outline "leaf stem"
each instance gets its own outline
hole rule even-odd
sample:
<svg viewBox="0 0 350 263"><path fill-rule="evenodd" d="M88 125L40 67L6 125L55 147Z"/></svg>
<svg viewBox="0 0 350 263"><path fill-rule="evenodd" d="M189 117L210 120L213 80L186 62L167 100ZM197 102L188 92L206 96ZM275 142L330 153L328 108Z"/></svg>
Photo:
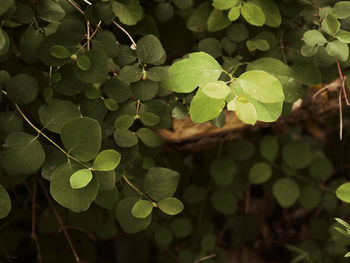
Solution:
<svg viewBox="0 0 350 263"><path fill-rule="evenodd" d="M133 38L131 36L122 26L117 23L118 22L113 21L114 26L115 25L126 34L132 43L132 49L136 49L137 45Z"/></svg>
<svg viewBox="0 0 350 263"><path fill-rule="evenodd" d="M145 197L145 198L153 203L157 203L155 201L151 199L148 195L143 192L128 180L128 178L123 174L122 173L122 177L131 188L132 188L142 196Z"/></svg>

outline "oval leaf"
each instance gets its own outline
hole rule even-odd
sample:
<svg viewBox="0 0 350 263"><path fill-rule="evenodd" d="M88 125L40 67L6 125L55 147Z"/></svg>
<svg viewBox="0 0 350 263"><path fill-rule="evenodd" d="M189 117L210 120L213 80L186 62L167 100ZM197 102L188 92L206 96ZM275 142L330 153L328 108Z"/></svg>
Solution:
<svg viewBox="0 0 350 263"><path fill-rule="evenodd" d="M92 174L90 169L81 169L72 174L70 178L70 184L73 189L79 189L84 187L87 186L92 179Z"/></svg>
<svg viewBox="0 0 350 263"><path fill-rule="evenodd" d="M121 154L118 152L114 150L104 150L98 154L93 163L93 169L97 170L98 171L108 171L113 170L118 166L121 159Z"/></svg>
<svg viewBox="0 0 350 263"><path fill-rule="evenodd" d="M132 208L131 212L134 217L137 218L145 218L149 216L152 212L154 206L153 205L151 201L145 200L140 200L136 202Z"/></svg>
<svg viewBox="0 0 350 263"><path fill-rule="evenodd" d="M167 198L160 200L157 204L160 210L169 215L175 215L180 213L183 211L184 207L183 203L178 199L173 197L168 197L170 198Z"/></svg>

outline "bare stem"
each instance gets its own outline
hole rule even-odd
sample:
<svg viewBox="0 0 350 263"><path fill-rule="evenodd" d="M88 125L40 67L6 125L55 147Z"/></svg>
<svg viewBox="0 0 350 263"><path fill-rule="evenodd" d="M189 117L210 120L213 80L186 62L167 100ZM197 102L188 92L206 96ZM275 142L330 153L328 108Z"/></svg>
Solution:
<svg viewBox="0 0 350 263"><path fill-rule="evenodd" d="M350 105L347 95L345 85L345 79L342 73L342 72L339 61L337 59L337 66L339 75L341 82L341 89L343 93L345 100L347 106L350 106Z"/></svg>
<svg viewBox="0 0 350 263"><path fill-rule="evenodd" d="M90 21L87 21L87 50L90 50Z"/></svg>
<svg viewBox="0 0 350 263"><path fill-rule="evenodd" d="M339 108L339 139L342 140L343 136L343 125L342 108L342 97L341 99L342 92L343 91L339 90L338 98Z"/></svg>
<svg viewBox="0 0 350 263"><path fill-rule="evenodd" d="M70 247L76 262L81 262L79 257L67 231L65 226L64 226L63 222L56 209L52 201L50 196L47 191L45 186L41 179L38 176L38 180L45 195L47 200L48 200L49 204L52 209L59 224L63 232Z"/></svg>
<svg viewBox="0 0 350 263"><path fill-rule="evenodd" d="M136 43L129 33L120 25L116 22L114 20L113 23L115 25L126 34L132 43L132 44L134 47L135 48L137 47Z"/></svg>
<svg viewBox="0 0 350 263"><path fill-rule="evenodd" d="M90 167L86 164L76 158L72 156L63 149L46 135L33 124L25 115L21 110L18 105L19 104L14 104L17 110L26 122L36 131L37 131L39 135L41 135L45 138L52 144L61 151L69 158L80 164L88 169L90 169Z"/></svg>
<svg viewBox="0 0 350 263"><path fill-rule="evenodd" d="M145 197L145 198L155 204L153 204L153 205L157 204L146 194L139 189L127 179L127 178L123 173L122 176L126 183L137 192L142 196Z"/></svg>
<svg viewBox="0 0 350 263"><path fill-rule="evenodd" d="M216 256L216 254L214 254L206 256L194 261L194 263L198 263L206 260L212 258Z"/></svg>
<svg viewBox="0 0 350 263"><path fill-rule="evenodd" d="M73 0L67 0L70 4L82 14L86 14L85 13Z"/></svg>

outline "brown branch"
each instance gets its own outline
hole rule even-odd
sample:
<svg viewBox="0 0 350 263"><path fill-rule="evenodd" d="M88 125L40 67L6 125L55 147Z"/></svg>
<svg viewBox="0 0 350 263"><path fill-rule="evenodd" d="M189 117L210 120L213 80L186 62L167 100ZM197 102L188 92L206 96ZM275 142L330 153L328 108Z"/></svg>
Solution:
<svg viewBox="0 0 350 263"><path fill-rule="evenodd" d="M70 4L82 14L86 14L85 13L73 0L67 0Z"/></svg>
<svg viewBox="0 0 350 263"><path fill-rule="evenodd" d="M38 180L45 195L47 200L48 200L49 204L52 209L59 224L63 232L70 247L76 262L81 262L81 261L71 240L61 218L58 213L49 194L48 193L44 184L40 178L38 176Z"/></svg>
<svg viewBox="0 0 350 263"><path fill-rule="evenodd" d="M81 228L74 226L67 226L66 224L65 228L68 229L76 230L84 234L89 238L95 242L97 242L97 240L94 235ZM58 228L60 229L56 232L59 233L64 229L60 228Z"/></svg>
<svg viewBox="0 0 350 263"><path fill-rule="evenodd" d="M114 20L113 23L115 25L125 33L128 37L132 43L133 49L136 49L137 46L136 43L129 33L120 25L116 22Z"/></svg>
<svg viewBox="0 0 350 263"><path fill-rule="evenodd" d="M87 50L90 50L90 39L91 41L90 36L90 21L87 21Z"/></svg>
<svg viewBox="0 0 350 263"><path fill-rule="evenodd" d="M343 93L346 103L347 106L350 106L350 105L347 95L345 85L345 79L342 73L342 72L339 61L337 59L337 66L339 75L341 82L341 89Z"/></svg>

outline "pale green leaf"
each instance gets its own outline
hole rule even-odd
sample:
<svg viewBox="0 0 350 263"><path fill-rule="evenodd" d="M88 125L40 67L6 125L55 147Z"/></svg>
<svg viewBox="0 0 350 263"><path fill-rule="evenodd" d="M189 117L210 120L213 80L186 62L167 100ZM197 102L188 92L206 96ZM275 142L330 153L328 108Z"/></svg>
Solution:
<svg viewBox="0 0 350 263"><path fill-rule="evenodd" d="M248 102L241 102L240 100L236 100L236 105L235 112L237 117L244 123L254 125L258 119L258 115L257 111L255 107L252 103Z"/></svg>
<svg viewBox="0 0 350 263"><path fill-rule="evenodd" d="M145 218L149 216L152 212L153 208L154 207L152 202L147 200L138 200L133 206L131 211L132 215L136 218Z"/></svg>
<svg viewBox="0 0 350 263"><path fill-rule="evenodd" d="M65 59L71 57L72 54L71 53L67 48L61 45L53 45L50 50L50 54L54 57L60 59Z"/></svg>
<svg viewBox="0 0 350 263"><path fill-rule="evenodd" d="M336 38L340 41L348 44L350 43L350 32L343 30L338 30L340 31L336 34Z"/></svg>
<svg viewBox="0 0 350 263"><path fill-rule="evenodd" d="M334 36L339 30L340 28L340 23L336 17L336 16L332 14L328 14L324 20L322 22L322 29L327 33L330 35Z"/></svg>
<svg viewBox="0 0 350 263"><path fill-rule="evenodd" d="M300 193L300 189L298 184L292 179L288 178L283 178L276 181L273 186L273 194L276 199L281 206L285 208L288 208L292 206L296 202L299 197Z"/></svg>
<svg viewBox="0 0 350 263"><path fill-rule="evenodd" d="M280 27L282 20L279 8L274 1L270 0L251 0L251 2L259 6L262 10L265 15L266 20L265 23L267 25L271 27L277 28Z"/></svg>
<svg viewBox="0 0 350 263"><path fill-rule="evenodd" d="M303 38L305 42L308 46L314 46L318 45L321 46L327 43L327 41L323 34L320 31L316 30L309 30L304 33Z"/></svg>
<svg viewBox="0 0 350 263"><path fill-rule="evenodd" d="M220 64L211 56L203 52L197 52L189 54L189 57L176 62L168 68L169 76L167 79L161 82L162 87L178 93L187 93L191 92L198 87L201 87L209 82L216 81L219 77L222 71Z"/></svg>
<svg viewBox="0 0 350 263"><path fill-rule="evenodd" d="M258 5L253 3L254 2L244 2L241 8L241 14L246 21L250 24L256 26L263 26L266 20L265 14L264 13L262 9Z"/></svg>
<svg viewBox="0 0 350 263"><path fill-rule="evenodd" d="M227 86L225 82L221 81L216 81L218 82L210 82L204 85L202 89L201 90L204 94L210 98L221 100L219 99L224 99L232 92L230 88Z"/></svg>
<svg viewBox="0 0 350 263"><path fill-rule="evenodd" d="M350 203L350 181L339 186L336 190L336 196L342 201L348 203Z"/></svg>
<svg viewBox="0 0 350 263"><path fill-rule="evenodd" d="M121 159L121 154L114 150L104 150L98 154L93 163L93 169L97 170L98 171L109 171L114 169L118 166Z"/></svg>
<svg viewBox="0 0 350 263"><path fill-rule="evenodd" d="M222 30L229 26L231 23L226 14L224 11L214 9L210 14L207 23L208 31L210 32L214 32Z"/></svg>
<svg viewBox="0 0 350 263"><path fill-rule="evenodd" d="M232 7L229 12L228 15L228 19L231 21L235 21L239 18L241 13L240 8L241 7Z"/></svg>
<svg viewBox="0 0 350 263"><path fill-rule="evenodd" d="M333 12L336 17L340 19L345 19L349 17L350 15L350 2L348 1L337 1L333 8Z"/></svg>
<svg viewBox="0 0 350 263"><path fill-rule="evenodd" d="M257 162L250 168L249 175L250 182L253 184L261 184L266 182L272 175L272 170L271 165L265 162Z"/></svg>
<svg viewBox="0 0 350 263"><path fill-rule="evenodd" d="M327 50L328 55L333 56L340 60L346 62L349 56L349 48L347 44L338 40L333 40L333 41L328 43L326 47L326 52Z"/></svg>
<svg viewBox="0 0 350 263"><path fill-rule="evenodd" d="M85 55L78 55L76 60L76 64L79 69L83 71L86 71L90 69L91 67L91 63L89 58Z"/></svg>
<svg viewBox="0 0 350 263"><path fill-rule="evenodd" d="M89 183L92 179L92 173L90 169L80 169L72 174L70 178L70 184L73 189L78 189L83 188L89 184Z"/></svg>
<svg viewBox="0 0 350 263"><path fill-rule="evenodd" d="M178 199L173 197L169 197L161 200L157 203L158 208L163 212L169 215L176 215L182 212L184 208L184 206L182 202Z"/></svg>
<svg viewBox="0 0 350 263"><path fill-rule="evenodd" d="M124 25L136 25L142 18L142 8L140 5L138 0L129 0L126 5L116 1L112 1L112 8L114 13Z"/></svg>
<svg viewBox="0 0 350 263"><path fill-rule="evenodd" d="M226 10L231 8L237 5L238 5L239 1L237 0L213 0L212 6L213 5L215 9L222 10Z"/></svg>

